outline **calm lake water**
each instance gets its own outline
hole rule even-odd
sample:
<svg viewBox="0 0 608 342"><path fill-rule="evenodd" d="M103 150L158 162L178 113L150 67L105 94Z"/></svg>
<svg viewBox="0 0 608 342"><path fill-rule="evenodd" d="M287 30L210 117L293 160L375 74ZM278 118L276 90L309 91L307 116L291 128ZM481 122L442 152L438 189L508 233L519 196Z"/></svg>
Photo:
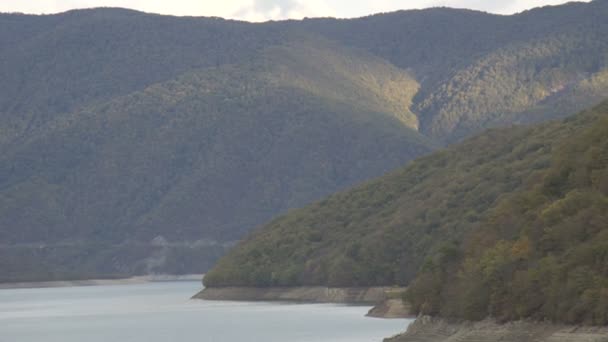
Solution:
<svg viewBox="0 0 608 342"><path fill-rule="evenodd" d="M0 290L0 342L99 342L214 341L238 342L249 341L295 341L336 342L379 341L404 330L411 321L368 318L364 317L369 307L316 304L296 304L217 302L188 299L201 288L200 282L162 282L145 284L58 288Z"/></svg>

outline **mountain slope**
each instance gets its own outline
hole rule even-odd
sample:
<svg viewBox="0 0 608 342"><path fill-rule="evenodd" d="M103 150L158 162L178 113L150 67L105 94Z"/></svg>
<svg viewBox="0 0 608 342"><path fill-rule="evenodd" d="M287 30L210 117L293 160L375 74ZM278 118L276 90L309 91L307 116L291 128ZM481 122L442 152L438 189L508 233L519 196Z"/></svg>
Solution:
<svg viewBox="0 0 608 342"><path fill-rule="evenodd" d="M597 276L566 294L572 307L584 293L589 300L599 294L603 281L601 248L607 221L605 217L606 193L606 138L608 102L598 107L566 120L528 128L518 127L490 131L440 152L416 160L403 169L275 219L239 244L208 273L204 280L206 286L274 286L319 285L342 286L407 285L422 270L410 290L410 297L419 311L463 317L472 306L477 318L506 313L500 310L518 308L504 293L510 291L511 281L520 281L514 265L541 277L532 267L536 261L548 258L556 264L554 285L563 278L557 278L582 267ZM518 264L521 260L516 258L501 265L503 253L521 249L530 263ZM519 315L523 318L537 313L537 306ZM487 288L488 295L471 298L487 287L489 281L494 287ZM525 283L514 296L525 294L531 283ZM564 316L540 316L565 321ZM466 253L467 257L461 265L457 260ZM539 242L545 249L532 249ZM462 307L463 312L449 312ZM504 273L482 273L489 270ZM576 261L566 259L575 255ZM517 297L524 302L530 298Z"/></svg>
<svg viewBox="0 0 608 342"><path fill-rule="evenodd" d="M498 16L480 12L442 8L414 11L403 11L348 20L320 19L255 24L210 18L181 18L153 15L118 9L100 9L68 12L54 16L0 15L0 27L9 34L0 36L0 43L8 47L0 63L4 76L0 82L0 89L4 95L0 100L0 145L13 141L18 144L21 136L37 134L36 130L54 116L136 91L155 83L168 80L196 68L213 67L246 61L268 47L281 44L305 32L318 34L346 46L359 48L388 61L398 67L409 70L421 85L410 110L418 116L423 133L444 142L453 142L488 127L510 122L531 122L572 112L554 104L553 100L570 94L569 90L585 82L597 93L589 98L579 97L567 101L572 110L581 110L606 96L605 80L600 86L596 83L599 76L605 74L608 39L608 25L604 19L608 13L608 4L602 0L596 0L589 3L575 3L533 10L511 16Z"/></svg>
<svg viewBox="0 0 608 342"><path fill-rule="evenodd" d="M581 106L605 98L608 84L606 58L608 54L608 41L585 31L570 35L554 36L548 39L512 45L499 49L477 61L471 66L461 70L419 104L417 108L423 117L432 118L423 129L428 130L428 135L439 138L449 136L449 140L465 137L471 133L487 127L506 123L542 121L548 117L556 118L568 115L574 107L577 111ZM580 88L593 79L598 83L593 86L593 90L581 92ZM560 106L555 105L556 98L562 102ZM581 97L586 94L587 99Z"/></svg>
<svg viewBox="0 0 608 342"><path fill-rule="evenodd" d="M297 207L367 178L382 174L416 156L430 151L434 144L415 131L415 118L406 109L418 86L408 74L364 53L307 38L308 42L272 47L250 62L216 68L201 69L71 115L63 115L48 125L48 129L2 156L0 175L2 191L0 211L1 241L18 245L66 246L66 253L75 254L91 242L105 244L104 248L94 247L85 256L91 259L81 270L75 260L70 263L73 271L91 274L106 259L98 259L100 250L123 244L120 250L137 245L155 247L178 245L204 253L208 248L216 254L249 229L292 207ZM170 270L171 260L153 264L160 256L124 252L122 258L109 274L124 274ZM182 262L201 273L206 266L194 258ZM310 64L311 56L316 56L314 65Z"/></svg>
<svg viewBox="0 0 608 342"><path fill-rule="evenodd" d="M479 12L444 8L388 13L350 20L318 19L253 24L216 18L180 18L109 8L76 11L44 16L0 14L0 74L0 257L4 279L54 278L127 275L150 272L202 272L233 243L256 226L279 214L393 169L415 157L489 127L526 123L560 117L591 105L608 95L606 0L536 9L512 16L497 16ZM413 270L405 276L396 271L392 278L411 279ZM73 267L79 259L85 267Z"/></svg>
<svg viewBox="0 0 608 342"><path fill-rule="evenodd" d="M197 68L211 67L248 60L263 48L280 43L284 33L271 30L263 26L214 18L182 18L154 15L120 9L95 9L69 12L48 16L0 14L0 31L5 32L0 38L4 53L0 63L3 76L0 82L0 90L3 95L0 99L0 148L7 143L20 144L22 136L37 135L36 130L58 115L140 90L155 83L172 79L181 74Z"/></svg>
<svg viewBox="0 0 608 342"><path fill-rule="evenodd" d="M560 136L550 153L551 166L538 175L525 189L508 195L489 211L450 258L441 257L429 261L410 289L409 297L418 311L452 317L476 320L491 316L501 320L513 320L529 318L574 324L606 325L608 321L607 294L608 275L606 271L608 234L608 102L594 109L567 120L553 131Z"/></svg>
<svg viewBox="0 0 608 342"><path fill-rule="evenodd" d="M330 19L316 19L302 22L309 29L346 44L363 48L388 60L397 66L411 70L421 84L421 89L415 100L413 111L419 115L422 133L449 144L486 128L511 123L535 122L550 118L562 117L597 103L607 96L605 78L608 51L607 24L605 18L608 14L608 3L604 1L593 1L589 3L572 3L559 6L539 8L510 16L499 16L475 11L438 8L416 11L405 11L373 16L347 21L334 21ZM592 94L587 92L586 98L574 89L591 80L602 78L602 85L595 83ZM560 99L561 105L555 105L555 99Z"/></svg>

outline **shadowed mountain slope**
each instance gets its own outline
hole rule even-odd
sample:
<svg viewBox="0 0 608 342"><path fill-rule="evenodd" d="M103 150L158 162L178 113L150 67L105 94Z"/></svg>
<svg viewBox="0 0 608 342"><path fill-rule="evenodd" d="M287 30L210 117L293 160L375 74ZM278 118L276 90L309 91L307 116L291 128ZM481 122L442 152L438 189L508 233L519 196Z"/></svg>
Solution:
<svg viewBox="0 0 608 342"><path fill-rule="evenodd" d="M599 0L538 9L511 16L498 16L474 11L439 8L417 11L401 11L348 20L318 19L253 24L216 18L171 17L111 8L74 11L48 16L0 14L0 196L0 249L5 279L49 278L126 275L150 272L201 272L246 232L280 214L372 177L379 176L439 146L458 141L486 128L558 118L589 106L608 96L607 1ZM85 267L73 267L80 260Z"/></svg>
<svg viewBox="0 0 608 342"><path fill-rule="evenodd" d="M170 246L176 243L198 249L217 248L237 239L250 228L268 220L278 212L297 207L367 178L382 174L416 156L430 151L434 144L415 131L416 119L407 109L418 85L408 74L364 53L309 40L306 44L292 44L264 50L262 56L246 63L196 70L170 81L154 84L141 91L71 114L62 115L48 123L47 128L2 156L0 177L3 181L0 211L2 242L14 244L64 244L69 247L86 245L91 240L106 244L157 244ZM162 267L156 268L137 254L124 256L114 273L172 271ZM81 270L73 259L71 268L90 274L95 268ZM99 267L105 259L91 261L87 267ZM193 257L187 264L195 265L200 262Z"/></svg>

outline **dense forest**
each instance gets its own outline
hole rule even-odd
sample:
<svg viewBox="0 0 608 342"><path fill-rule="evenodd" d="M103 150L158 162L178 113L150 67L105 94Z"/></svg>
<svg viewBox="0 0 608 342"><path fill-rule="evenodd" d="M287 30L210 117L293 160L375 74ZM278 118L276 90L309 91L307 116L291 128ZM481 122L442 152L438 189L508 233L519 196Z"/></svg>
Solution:
<svg viewBox="0 0 608 342"><path fill-rule="evenodd" d="M59 260L56 277L67 277L76 259L81 264L75 271L90 274L104 269L103 275L156 272L187 272L190 268L201 272L248 229L270 218L275 212L298 206L322 197L331 191L386 172L408 160L432 150L434 144L415 130L416 118L407 109L418 85L408 74L366 54L323 47L327 43L315 42L275 48L265 56L235 65L199 70L93 107L55 119L50 131L41 131L0 157L0 176L4 181L0 209L0 226L15 228L0 230L0 240L14 243L10 250L14 256L5 258L4 278L19 279L25 265L36 266L25 277L48 275L46 269ZM310 65L311 56L320 54L325 58Z"/></svg>
<svg viewBox="0 0 608 342"><path fill-rule="evenodd" d="M536 9L512 16L497 16L481 12L443 8L389 13L348 20L325 18L255 24L214 18L169 17L113 8L82 10L43 16L0 14L0 73L0 281L78 278L95 276L112 277L153 272L178 273L202 272L251 230L275 217L405 165L408 161L492 127L560 118L608 98L608 4L603 0ZM465 232L457 218L441 216L440 205L433 205L433 227L449 221L455 239ZM412 278L417 270L403 268L385 280L402 283ZM496 185L494 196L514 185L507 180ZM279 282L288 284L299 269L291 269ZM353 221L366 216L353 201ZM354 281L334 272L332 284ZM510 137L497 132L495 145ZM415 253L393 263L407 264ZM384 201L382 192L399 190L380 189L376 199ZM366 253L353 244L352 255ZM433 239L432 228L420 237ZM393 273L378 270L377 279ZM338 260L348 266L350 258Z"/></svg>
<svg viewBox="0 0 608 342"><path fill-rule="evenodd" d="M529 318L562 322L604 325L608 322L607 300L608 154L608 101L599 106L564 120L527 128L519 127L492 130L447 149L416 160L403 169L348 191L333 195L321 201L278 218L255 232L219 262L204 278L206 286L248 285L257 286L329 285L337 286L409 285L405 298L412 303L416 312L463 319L483 319L489 316L502 320Z"/></svg>
<svg viewBox="0 0 608 342"><path fill-rule="evenodd" d="M504 196L478 223L459 245L448 246L426 260L419 275L409 289L408 298L421 313L477 320L490 316L502 320L512 320L531 317L535 319L580 324L607 325L608 321L608 102L592 110L569 119L562 124L545 130L557 142L546 153L550 155L550 167L534 173L523 190ZM547 149L547 144L531 135L538 148Z"/></svg>

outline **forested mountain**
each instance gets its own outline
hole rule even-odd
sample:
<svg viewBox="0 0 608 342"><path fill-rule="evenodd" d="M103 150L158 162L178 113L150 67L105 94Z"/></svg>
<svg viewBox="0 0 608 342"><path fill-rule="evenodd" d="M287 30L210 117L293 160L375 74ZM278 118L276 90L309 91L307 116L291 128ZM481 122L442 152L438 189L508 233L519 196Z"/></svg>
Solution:
<svg viewBox="0 0 608 342"><path fill-rule="evenodd" d="M513 123L526 123L558 116L563 117L602 99L607 95L608 75L606 75L608 42L604 35L607 29L608 2L601 0L586 4L572 3L560 6L536 9L510 16L495 16L480 12L439 8L417 11L404 11L339 22L328 19L315 19L303 23L307 28L348 45L363 48L388 60L396 66L412 70L421 86L412 110L420 117L422 133L444 142L452 142L489 127Z"/></svg>
<svg viewBox="0 0 608 342"><path fill-rule="evenodd" d="M204 281L207 286L274 286L319 285L342 286L409 285L407 297L417 312L474 320L492 317L502 320L533 318L561 322L605 325L608 321L606 287L608 276L606 271L608 234L608 101L595 108L564 120L527 128L495 129L440 152L416 160L403 169L275 219L239 244L206 275Z"/></svg>
<svg viewBox="0 0 608 342"><path fill-rule="evenodd" d="M115 252L98 259L96 254L87 254L95 268L107 269L106 263L117 263L115 272L174 271L155 264L157 260L178 258L176 249L166 249L177 243L192 254L181 263L196 264L201 259L213 260L224 243L237 240L251 227L267 220L276 213L318 199L332 191L385 172L416 156L430 151L434 144L415 130L417 118L407 109L418 85L407 73L366 54L333 47L327 42L301 40L301 43L269 48L262 55L247 62L197 70L133 93L56 118L31 138L26 138L2 156L0 171L4 186L0 214L1 226L0 239L13 244L67 245L64 250L96 248L89 243L121 244L121 254L133 254L134 245L157 238L151 248L159 255L149 260L137 254L127 258L143 258L136 265L107 259ZM15 260L16 267L11 278L18 278L20 261Z"/></svg>
<svg viewBox="0 0 608 342"><path fill-rule="evenodd" d="M532 171L522 190L503 196L483 217L457 248L447 246L429 259L410 289L408 296L419 312L475 320L491 316L503 321L530 318L575 324L607 325L608 318L608 163L608 101L596 108L567 120L560 124L540 128L531 134L532 139L540 133L546 136L553 146L541 145L539 140L525 140L546 151L550 158L549 167Z"/></svg>
<svg viewBox="0 0 608 342"><path fill-rule="evenodd" d="M498 16L479 12L441 8L390 13L349 20L313 19L255 24L214 18L184 18L155 15L120 9L90 9L45 16L0 14L0 187L0 281L98 276L117 276L150 272L201 272L246 232L280 214L391 170L438 147L490 127L556 118L595 103L608 95L608 2L597 0L529 11L513 16Z"/></svg>

